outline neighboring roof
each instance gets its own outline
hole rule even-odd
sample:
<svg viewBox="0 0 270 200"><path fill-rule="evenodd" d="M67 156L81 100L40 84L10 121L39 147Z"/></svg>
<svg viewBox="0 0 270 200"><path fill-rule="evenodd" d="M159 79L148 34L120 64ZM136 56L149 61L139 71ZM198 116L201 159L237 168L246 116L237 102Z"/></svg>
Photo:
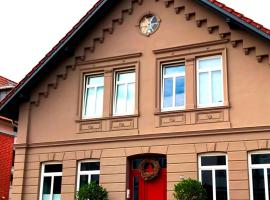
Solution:
<svg viewBox="0 0 270 200"><path fill-rule="evenodd" d="M86 14L59 42L52 49L22 80L0 103L0 114L9 118L17 119L18 115L18 111L19 103L24 100L29 98L28 95L28 91L33 87L34 83L38 82L41 76L47 73L50 69L52 65L49 65L56 61L58 57L63 56L64 52L68 51L69 48L76 43L76 38L78 38L82 35L94 25L96 21L102 18L104 13L110 9L117 1L111 0L99 0ZM239 13L219 2L215 0L195 0L200 4L208 8L226 18L226 21L230 20L245 29L252 32L265 39L270 41L270 30Z"/></svg>
<svg viewBox="0 0 270 200"><path fill-rule="evenodd" d="M7 88L12 88L16 86L18 84L16 83L15 82L8 79L2 76L0 76L0 89Z"/></svg>

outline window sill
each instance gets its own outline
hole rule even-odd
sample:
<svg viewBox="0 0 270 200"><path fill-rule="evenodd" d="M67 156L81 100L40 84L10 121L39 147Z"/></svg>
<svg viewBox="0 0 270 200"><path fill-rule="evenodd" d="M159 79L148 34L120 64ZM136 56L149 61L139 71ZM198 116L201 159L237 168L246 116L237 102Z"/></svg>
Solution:
<svg viewBox="0 0 270 200"><path fill-rule="evenodd" d="M92 119L81 119L75 120L78 125L78 133L85 133L100 132L117 131L130 130L137 129L138 127L138 119L139 115L137 114L132 114L134 115L116 116L104 117Z"/></svg>
<svg viewBox="0 0 270 200"><path fill-rule="evenodd" d="M213 107L203 107L191 109L187 109L175 110L161 111L157 111L153 114L156 115L163 115L167 114L182 113L190 112L203 111L209 111L214 110L227 109L231 107L229 106L215 106Z"/></svg>
<svg viewBox="0 0 270 200"><path fill-rule="evenodd" d="M75 122L79 123L86 122L90 122L101 121L115 119L121 119L130 118L139 117L139 114L134 114L130 115L121 115L106 117L93 118L85 119L76 119Z"/></svg>
<svg viewBox="0 0 270 200"><path fill-rule="evenodd" d="M156 119L155 121L156 127L164 127L177 126L196 125L203 124L216 123L220 123L229 122L229 110L230 106L218 106L216 107L197 108L193 109L177 110L165 112L158 111L154 113Z"/></svg>

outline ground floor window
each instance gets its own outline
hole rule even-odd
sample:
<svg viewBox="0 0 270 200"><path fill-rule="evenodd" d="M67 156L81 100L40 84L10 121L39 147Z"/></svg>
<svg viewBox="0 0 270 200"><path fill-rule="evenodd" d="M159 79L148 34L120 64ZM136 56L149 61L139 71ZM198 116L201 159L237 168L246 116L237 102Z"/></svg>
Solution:
<svg viewBox="0 0 270 200"><path fill-rule="evenodd" d="M59 200L61 199L61 195L62 175L62 164L56 163L52 163L48 164L44 164L42 165L41 178L40 198L40 200Z"/></svg>
<svg viewBox="0 0 270 200"><path fill-rule="evenodd" d="M228 180L227 157L226 155L218 154L209 154L205 155L201 155L199 158L199 178L207 192L208 200L227 200L229 199Z"/></svg>
<svg viewBox="0 0 270 200"><path fill-rule="evenodd" d="M99 184L100 168L100 162L98 161L82 161L78 163L78 175L77 186L77 190L78 190L85 185L93 181L94 181Z"/></svg>
<svg viewBox="0 0 270 200"><path fill-rule="evenodd" d="M254 152L249 155L249 167L250 185L251 199L254 200L269 200L270 192L270 152Z"/></svg>

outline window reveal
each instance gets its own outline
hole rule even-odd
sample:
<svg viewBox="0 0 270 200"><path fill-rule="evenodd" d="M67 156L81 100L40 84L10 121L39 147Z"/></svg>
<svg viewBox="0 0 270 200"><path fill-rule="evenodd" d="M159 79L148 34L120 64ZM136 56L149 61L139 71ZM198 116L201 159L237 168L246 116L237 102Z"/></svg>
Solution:
<svg viewBox="0 0 270 200"><path fill-rule="evenodd" d="M62 164L44 164L43 166L42 164L41 181L40 196L40 200L59 200L61 199L61 195L62 175Z"/></svg>
<svg viewBox="0 0 270 200"><path fill-rule="evenodd" d="M85 185L91 182L95 182L99 184L100 166L100 162L98 161L81 161L83 162L79 162L78 167L78 175L77 186L77 190L78 190Z"/></svg>
<svg viewBox="0 0 270 200"><path fill-rule="evenodd" d="M115 89L114 108L114 115L125 115L134 114L135 108L135 87L136 79L135 72L133 71L126 71L124 72L117 72L115 78L116 76L115 85Z"/></svg>
<svg viewBox="0 0 270 200"><path fill-rule="evenodd" d="M85 81L86 79L85 86L84 99L83 114L83 118L91 118L102 117L103 113L103 106L104 86L104 76L102 75L98 75L96 76L86 76Z"/></svg>
<svg viewBox="0 0 270 200"><path fill-rule="evenodd" d="M207 192L208 200L228 200L229 198L228 187L227 160L225 155L205 155L199 157L199 169L200 181L201 181L204 188L205 188Z"/></svg>
<svg viewBox="0 0 270 200"><path fill-rule="evenodd" d="M162 73L162 98L161 96L162 102L162 106L161 106L163 111L172 110L183 109L185 106L185 66L182 64L176 64L174 65L167 65L163 66Z"/></svg>
<svg viewBox="0 0 270 200"><path fill-rule="evenodd" d="M250 195L252 200L269 200L270 192L270 153L257 152L255 153L250 154L249 159L249 166L250 186L250 191L251 195Z"/></svg>
<svg viewBox="0 0 270 200"><path fill-rule="evenodd" d="M223 93L223 82L222 61L222 57L220 56L215 56L211 57L199 58L197 61L197 102L199 107L218 106L223 105L224 100Z"/></svg>

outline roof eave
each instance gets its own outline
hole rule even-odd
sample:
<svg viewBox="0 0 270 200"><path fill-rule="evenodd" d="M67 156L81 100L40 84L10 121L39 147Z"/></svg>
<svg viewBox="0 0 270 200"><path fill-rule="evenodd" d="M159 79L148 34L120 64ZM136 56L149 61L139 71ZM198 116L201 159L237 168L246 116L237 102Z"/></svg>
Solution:
<svg viewBox="0 0 270 200"><path fill-rule="evenodd" d="M263 39L270 40L270 35L263 31L248 23L234 15L228 12L216 5L210 2L208 1L210 0L196 0L198 3L204 6L206 6L211 9L215 12L219 13L221 15L225 18L230 18L228 19L232 20L238 25L246 30L257 34L263 38Z"/></svg>
<svg viewBox="0 0 270 200"><path fill-rule="evenodd" d="M17 120L19 110L17 107L16 115L4 112L1 112L2 111L10 104L13 104L11 103L16 97L20 97L22 90L25 86L31 83L32 78L36 76L51 60L53 57L63 50L64 47L77 35L80 30L95 14L99 12L100 8L102 8L104 4L105 4L110 0L102 0L98 6L94 10L76 29L71 35L67 37L67 39L54 51L53 52L40 67L35 70L27 80L18 88L16 90L2 105L0 104L0 113L1 115L12 119L16 119Z"/></svg>

